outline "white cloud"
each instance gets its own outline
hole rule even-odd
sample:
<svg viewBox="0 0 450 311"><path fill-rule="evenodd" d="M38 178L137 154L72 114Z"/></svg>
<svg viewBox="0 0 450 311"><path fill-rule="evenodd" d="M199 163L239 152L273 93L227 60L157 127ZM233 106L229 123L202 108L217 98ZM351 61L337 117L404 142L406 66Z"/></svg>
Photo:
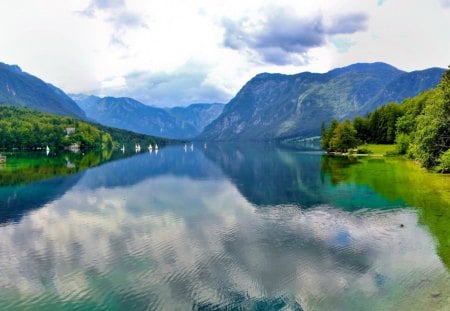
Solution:
<svg viewBox="0 0 450 311"><path fill-rule="evenodd" d="M405 70L421 69L435 66L444 68L449 61L448 52L450 48L450 40L443 39L447 36L444 29L450 29L450 15L448 11L442 10L439 1L430 1L426 2L420 1L387 1L381 6L376 8L372 13L370 18L367 32L355 34L352 38L353 46L345 53L336 57L334 62L337 66L349 64L357 60L370 62L377 61L384 61Z"/></svg>
<svg viewBox="0 0 450 311"><path fill-rule="evenodd" d="M108 88L119 89L123 88L126 86L126 82L125 78L121 77L116 77L109 80L106 80L102 81L101 86L102 89L110 89Z"/></svg>
<svg viewBox="0 0 450 311"><path fill-rule="evenodd" d="M161 76L176 77L180 81L196 74L191 64L197 64L203 73L182 95L175 95L181 88L177 83L165 93L149 93L147 97L159 105L170 105L179 100L201 101L209 97L204 93L214 94L207 90L216 89L217 101L229 100L249 78L262 71L293 73L309 70L322 72L337 66L364 61L385 61L401 68L410 70L433 66L445 67L448 62L449 40L444 40L446 29L450 29L450 11L441 9L449 4L447 0L434 0L430 2L401 0L393 1L363 1L354 0L316 1L281 0L276 2L268 0L232 1L204 0L175 0L171 2L130 0L71 0L67 1L49 0L36 1L18 0L5 0L0 2L0 35L2 39L0 61L18 64L25 70L71 92L105 91L105 85L115 94L134 97L138 96L137 89L129 85L115 89L107 83L119 77L125 79L137 71L148 77L147 85L154 83L151 79ZM313 20L317 21L314 41L309 41L303 29L309 29ZM289 18L277 19L273 12L289 12ZM224 21L230 21L235 28L230 38L230 29ZM230 39L240 46L232 47Z"/></svg>

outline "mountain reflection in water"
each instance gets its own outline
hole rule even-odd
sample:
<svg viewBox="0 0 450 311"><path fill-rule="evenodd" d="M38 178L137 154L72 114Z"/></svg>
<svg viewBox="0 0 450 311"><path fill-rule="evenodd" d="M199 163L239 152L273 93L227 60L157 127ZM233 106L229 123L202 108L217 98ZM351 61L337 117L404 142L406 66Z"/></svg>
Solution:
<svg viewBox="0 0 450 311"><path fill-rule="evenodd" d="M363 310L370 306L372 310L424 308L443 309L448 305L450 297L450 276L436 252L435 242L426 227L418 224L420 215L415 208L407 208L403 198L383 197L368 185L332 182L329 172L323 172L322 154L315 152L305 152L279 149L271 146L208 146L207 150L200 148L185 152L182 147L166 147L156 155L147 153L106 163L75 175L60 178L64 180L76 177L76 181L46 202L36 202L40 207L23 214L19 221L3 223L0 227L0 309L131 309L135 310L170 309L224 309ZM39 181L25 185L31 193ZM54 184L38 184L42 187L54 188Z"/></svg>

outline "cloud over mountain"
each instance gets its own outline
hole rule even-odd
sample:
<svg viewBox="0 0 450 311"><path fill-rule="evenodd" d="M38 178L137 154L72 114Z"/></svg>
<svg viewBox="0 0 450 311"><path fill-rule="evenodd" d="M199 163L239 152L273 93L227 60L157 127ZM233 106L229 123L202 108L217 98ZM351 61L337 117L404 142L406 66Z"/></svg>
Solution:
<svg viewBox="0 0 450 311"><path fill-rule="evenodd" d="M142 101L170 106L176 101L188 102L228 101L247 80L261 72L279 72L290 74L306 71L321 72L358 62L387 62L405 70L447 66L450 41L441 39L446 37L446 29L450 29L450 0L401 0L397 1L375 0L321 0L309 1L287 0L274 1L260 0L235 1L205 0L140 1L136 0L82 0L72 1L48 0L35 1L19 0L1 0L0 5L1 62L21 65L26 70L71 93L90 93L138 98ZM17 23L18 19L27 23ZM164 89L171 94L163 94Z"/></svg>
<svg viewBox="0 0 450 311"><path fill-rule="evenodd" d="M224 19L222 24L225 29L224 44L226 47L237 50L243 50L247 49L255 53L261 57L262 61L278 65L284 65L293 62L304 64L308 60L307 53L310 49L322 46L326 44L328 38L334 35L345 34L351 34L357 32L366 30L367 24L368 16L363 13L355 13L335 16L328 18L321 14L309 17L299 17L288 10L283 8L276 8L268 12L263 21L257 22L253 22L246 18L235 21L228 19Z"/></svg>
<svg viewBox="0 0 450 311"><path fill-rule="evenodd" d="M163 72L135 71L131 72L122 78L108 84L96 94L102 95L119 96L124 94L137 99L144 103L159 106L172 106L185 105L196 102L226 102L231 95L227 91L212 83L208 83L208 71L210 68L197 63L188 63L174 72Z"/></svg>

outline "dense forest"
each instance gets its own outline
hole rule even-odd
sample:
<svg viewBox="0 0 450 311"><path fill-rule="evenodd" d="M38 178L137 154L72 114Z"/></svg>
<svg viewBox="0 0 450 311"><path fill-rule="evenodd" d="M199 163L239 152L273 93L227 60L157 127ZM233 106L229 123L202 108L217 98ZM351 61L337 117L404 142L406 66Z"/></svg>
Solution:
<svg viewBox="0 0 450 311"><path fill-rule="evenodd" d="M144 135L122 130L107 127L79 120L72 117L63 117L40 112L25 108L8 106L0 106L0 147L4 150L16 149L27 150L42 148L48 146L52 149L63 149L71 146L83 149L98 149L113 148L123 144L128 145L138 143L144 145L153 144L157 143L161 145L167 143L165 139Z"/></svg>
<svg viewBox="0 0 450 311"><path fill-rule="evenodd" d="M382 106L371 113L366 117L356 117L352 122L348 120L341 122L333 120L327 129L323 124L321 144L323 148L331 151L346 152L349 148L354 148L363 143L369 143L396 144L398 154L404 154L413 159L417 160L423 166L427 168L433 168L441 172L450 172L450 68L444 74L438 86L415 97L407 99L400 104L392 103Z"/></svg>

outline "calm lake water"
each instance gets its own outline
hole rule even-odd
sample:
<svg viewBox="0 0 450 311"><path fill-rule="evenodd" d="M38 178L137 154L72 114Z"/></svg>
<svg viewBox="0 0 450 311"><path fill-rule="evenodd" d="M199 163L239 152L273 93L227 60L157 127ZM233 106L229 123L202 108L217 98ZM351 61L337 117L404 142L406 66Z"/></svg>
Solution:
<svg viewBox="0 0 450 311"><path fill-rule="evenodd" d="M161 149L158 154L144 153L125 158L109 154L87 159L62 157L44 160L8 161L7 166L0 169L0 310L416 310L450 310L450 177L427 173L409 161L385 158L353 161L323 156L321 152L310 150L291 150L269 145L209 145L193 149L174 146Z"/></svg>

